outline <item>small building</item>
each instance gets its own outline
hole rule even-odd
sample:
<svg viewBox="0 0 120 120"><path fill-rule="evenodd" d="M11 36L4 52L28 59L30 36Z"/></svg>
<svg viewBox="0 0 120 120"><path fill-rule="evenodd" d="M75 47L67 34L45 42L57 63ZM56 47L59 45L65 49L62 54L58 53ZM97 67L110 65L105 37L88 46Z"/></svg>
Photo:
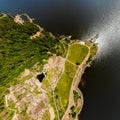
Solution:
<svg viewBox="0 0 120 120"><path fill-rule="evenodd" d="M96 42L96 38L97 40L99 36L99 34L96 34L95 37L91 38L91 42L94 43Z"/></svg>
<svg viewBox="0 0 120 120"><path fill-rule="evenodd" d="M92 38L91 41L93 43L97 42L96 41L96 38Z"/></svg>
<svg viewBox="0 0 120 120"><path fill-rule="evenodd" d="M24 20L20 17L22 16L17 14L14 19L15 22L19 24L23 24L24 22Z"/></svg>
<svg viewBox="0 0 120 120"><path fill-rule="evenodd" d="M80 43L81 45L85 45L85 42L84 41L80 41Z"/></svg>

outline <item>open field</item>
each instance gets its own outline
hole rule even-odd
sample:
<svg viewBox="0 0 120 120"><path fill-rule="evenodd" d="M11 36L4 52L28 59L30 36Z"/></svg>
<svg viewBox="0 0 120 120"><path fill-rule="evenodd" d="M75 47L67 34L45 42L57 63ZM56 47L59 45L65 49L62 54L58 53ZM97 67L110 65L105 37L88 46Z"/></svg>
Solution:
<svg viewBox="0 0 120 120"><path fill-rule="evenodd" d="M72 82L73 79L75 74L78 67L66 61L65 65L65 69L64 72L61 77L59 81L55 90L55 93L60 97L58 99L60 100L60 104L61 104L63 111L64 109L64 112L67 107L69 100L69 95Z"/></svg>
<svg viewBox="0 0 120 120"><path fill-rule="evenodd" d="M70 46L69 51L68 58L67 59L74 63L79 65L79 64L83 63L82 62L86 56L88 52L88 48L85 46L78 44L74 44Z"/></svg>
<svg viewBox="0 0 120 120"><path fill-rule="evenodd" d="M69 45L68 53L65 64L64 71L61 76L57 85L55 89L55 94L56 96L55 101L56 101L60 116L61 117L66 110L68 105L69 101L70 90L72 85L73 80L78 69L78 65L80 65L86 56L87 56L88 52L89 49L85 46L81 45L77 43L74 44L73 43L70 47Z"/></svg>

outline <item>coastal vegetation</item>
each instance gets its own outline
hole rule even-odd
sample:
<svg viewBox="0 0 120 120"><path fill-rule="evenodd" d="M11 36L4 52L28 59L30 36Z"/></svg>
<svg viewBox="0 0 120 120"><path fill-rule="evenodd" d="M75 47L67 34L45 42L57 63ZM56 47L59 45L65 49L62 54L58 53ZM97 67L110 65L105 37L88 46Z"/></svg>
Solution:
<svg viewBox="0 0 120 120"><path fill-rule="evenodd" d="M90 56L87 62L88 64L92 64L91 63L93 60L96 54L96 52L98 49L99 48L95 45L94 45L90 47Z"/></svg>
<svg viewBox="0 0 120 120"><path fill-rule="evenodd" d="M75 83L80 74L78 74L88 63L92 61L95 55L96 55L97 47L94 43L89 42L85 42L85 45L81 44L80 42L75 40L71 40L70 35L69 37L63 36L55 36L51 33L46 31L38 25L29 20L25 20L19 21L23 18L17 19L21 16L17 14L16 23L13 16L12 17L6 14L0 14L0 93L1 91L0 98L0 119L6 120L11 119L17 116L19 120L24 120L31 119L38 120L39 118L47 120L61 120L63 116L69 107L70 95L72 95L73 100L74 104L71 108L69 113L74 120L78 114L80 110L80 106L78 100L81 100L81 95L77 89L78 88L70 89L76 86L72 84ZM42 80L38 80L38 76L42 73L46 73ZM31 20L27 14L23 14L25 15Z"/></svg>
<svg viewBox="0 0 120 120"><path fill-rule="evenodd" d="M56 100L59 101L59 105L60 103L59 107L60 117L62 117L67 108L69 100L69 96L72 83L74 79L76 72L78 68L78 66L76 65L80 65L81 61L82 62L87 55L88 53L88 48L85 46L79 44L79 43L75 43L71 45L70 44L68 51L68 55L67 55L68 57L66 59L64 71L55 89L55 93L57 96ZM75 92L75 100L76 98L77 97L78 97ZM78 63L80 64L76 64L77 63Z"/></svg>
<svg viewBox="0 0 120 120"><path fill-rule="evenodd" d="M16 78L24 69L28 68L28 69L32 67L36 62L39 62L41 66L44 62L43 59L47 59L53 54L61 55L65 55L65 48L67 48L67 45L62 42L62 37L54 37L51 33L47 32L44 31L39 37L32 39L30 39L30 36L34 34L38 31L39 31L39 27L35 24L28 21L25 21L23 25L15 23L14 20L14 18L6 14L4 14L0 16L0 90L1 94L0 95L0 112L2 113L5 108L4 103L4 99L5 93L6 95L9 90L7 89L12 85L13 85L17 84L17 80ZM0 114L0 119L3 115ZM69 41L69 38L66 39Z"/></svg>
<svg viewBox="0 0 120 120"><path fill-rule="evenodd" d="M89 57L93 58L96 54L96 50L97 52L98 48L96 45L93 45L90 49L91 56Z"/></svg>
<svg viewBox="0 0 120 120"><path fill-rule="evenodd" d="M74 90L73 91L74 99L76 106L77 104L77 102L79 98L81 98L78 92Z"/></svg>

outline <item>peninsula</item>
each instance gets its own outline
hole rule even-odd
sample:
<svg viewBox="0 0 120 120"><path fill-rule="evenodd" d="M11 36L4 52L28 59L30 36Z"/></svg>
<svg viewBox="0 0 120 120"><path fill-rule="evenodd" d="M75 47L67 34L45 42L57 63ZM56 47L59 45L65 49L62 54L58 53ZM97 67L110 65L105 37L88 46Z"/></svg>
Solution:
<svg viewBox="0 0 120 120"><path fill-rule="evenodd" d="M0 119L3 120L78 120L78 116L82 110L83 102L83 96L81 92L78 88L80 81L86 67L90 67L90 66L96 55L98 49L95 37L89 41L81 41L77 39L71 39L71 36L65 36L63 35L59 36L55 36L51 33L46 31L41 27L33 22L33 20L27 14L17 15L13 17L6 14L0 14L0 93L1 91L0 100Z"/></svg>

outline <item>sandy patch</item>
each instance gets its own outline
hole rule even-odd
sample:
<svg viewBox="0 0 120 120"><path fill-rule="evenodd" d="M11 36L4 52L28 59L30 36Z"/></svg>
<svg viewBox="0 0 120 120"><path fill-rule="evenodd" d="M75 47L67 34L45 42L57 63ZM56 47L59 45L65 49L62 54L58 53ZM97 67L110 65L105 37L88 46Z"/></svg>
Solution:
<svg viewBox="0 0 120 120"><path fill-rule="evenodd" d="M53 107L50 107L49 111L50 113L50 120L54 120L55 116L54 110Z"/></svg>

